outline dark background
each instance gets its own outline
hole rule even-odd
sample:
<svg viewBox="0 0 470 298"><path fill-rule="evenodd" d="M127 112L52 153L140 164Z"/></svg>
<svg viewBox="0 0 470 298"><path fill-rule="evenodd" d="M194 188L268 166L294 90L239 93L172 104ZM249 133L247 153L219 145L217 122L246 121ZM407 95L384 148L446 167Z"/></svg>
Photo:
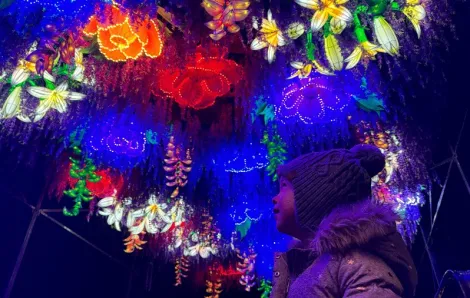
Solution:
<svg viewBox="0 0 470 298"><path fill-rule="evenodd" d="M59 212L47 213L52 219L39 215L34 226L11 294L11 298L38 297L56 298L92 297L204 297L204 288L192 288L189 284L175 291L172 285L174 281L173 264L160 264L158 260L153 261L143 255L128 255L123 252L122 234L112 233L103 221L93 217L90 222L65 217ZM438 164L452 156L450 146L455 147L466 113L470 105L469 89L470 85L470 59L469 55L470 39L470 3L456 2L456 14L454 18L458 39L450 39L449 50L437 49L447 61L444 65L445 81L441 78L425 89L415 89L416 97L406 101L413 117L413 124L422 129L422 133L429 136L429 143L423 143L423 152L431 149L430 164ZM42 208L60 208L59 204L43 193L49 161L45 159L33 167L22 164L18 165L12 152L0 152L0 185L1 189L0 208L1 245L0 260L0 293L5 292L33 214L33 209L27 205L35 206L40 197L44 196ZM438 279L449 269L470 270L470 243L468 239L470 224L470 195L455 164L452 169L429 245ZM419 271L419 283L417 297L432 297L437 286L420 231L413 247L413 255ZM457 151L459 161L467 177L470 178L470 114ZM433 178L432 200L434 213L447 175L448 164L430 170ZM422 209L422 228L426 237L430 230L429 199ZM222 297L258 297L259 293L255 291L251 294L232 292L223 292ZM88 244L56 223L54 218L93 244ZM411 81L409 88L418 88ZM435 86L439 87L440 93L434 92ZM98 251L93 245L105 252ZM201 276L190 276L197 279Z"/></svg>

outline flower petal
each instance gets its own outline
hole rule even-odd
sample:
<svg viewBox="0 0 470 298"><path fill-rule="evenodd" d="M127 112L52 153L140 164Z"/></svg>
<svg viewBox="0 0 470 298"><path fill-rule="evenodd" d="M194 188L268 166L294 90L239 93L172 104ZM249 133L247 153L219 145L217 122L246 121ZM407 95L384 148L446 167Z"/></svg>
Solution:
<svg viewBox="0 0 470 298"><path fill-rule="evenodd" d="M37 98L43 99L47 98L51 95L53 91L47 88L43 87L38 87L34 86L36 87L28 87L27 90L28 93Z"/></svg>
<svg viewBox="0 0 470 298"><path fill-rule="evenodd" d="M102 199L97 203L98 207L108 207L114 204L115 200L115 198L113 197L106 197Z"/></svg>
<svg viewBox="0 0 470 298"><path fill-rule="evenodd" d="M337 18L346 22L348 22L352 20L353 18L351 13L347 8L343 6L340 6L336 7L332 6L327 8L328 12L333 18Z"/></svg>
<svg viewBox="0 0 470 298"><path fill-rule="evenodd" d="M250 47L252 51L253 50L259 50L264 48L268 46L268 43L258 38L255 38L252 42Z"/></svg>
<svg viewBox="0 0 470 298"><path fill-rule="evenodd" d="M68 104L66 100L65 101L65 96L58 95L54 95L52 100L52 97L50 101L51 103L51 108L55 109L56 110L60 113L62 113L66 112ZM68 94L68 93L69 92L65 93Z"/></svg>
<svg viewBox="0 0 470 298"><path fill-rule="evenodd" d="M292 39L296 39L302 35L305 31L305 28L303 24L299 22L294 22L296 23L293 23L288 26L287 33L288 37Z"/></svg>
<svg viewBox="0 0 470 298"><path fill-rule="evenodd" d="M326 56L331 68L334 70L341 70L343 67L343 57L341 51L341 49L338 44L337 40L333 34L328 35L325 39L324 37L325 50Z"/></svg>
<svg viewBox="0 0 470 298"><path fill-rule="evenodd" d="M75 64L82 65L83 63L83 54L81 50L82 49L76 48L75 51L74 56Z"/></svg>
<svg viewBox="0 0 470 298"><path fill-rule="evenodd" d="M123 214L124 210L125 209L121 207L123 206L119 204L116 208L114 213L116 218L116 220L120 222L122 219Z"/></svg>
<svg viewBox="0 0 470 298"><path fill-rule="evenodd" d="M326 75L334 75L334 73L330 72L327 68L320 64L317 60L313 60L312 62L315 67L316 71L321 74Z"/></svg>
<svg viewBox="0 0 470 298"><path fill-rule="evenodd" d="M145 225L145 221L142 221L139 225L131 227L130 229L129 227L129 231L133 234L136 235L140 234L143 230Z"/></svg>
<svg viewBox="0 0 470 298"><path fill-rule="evenodd" d="M125 55L118 49L106 49L102 47L100 47L100 50L103 55L109 60L113 61L114 62L122 62L127 60Z"/></svg>
<svg viewBox="0 0 470 298"><path fill-rule="evenodd" d="M122 53L129 59L136 59L142 55L143 53L143 46L139 39L137 37L134 41L129 44L129 47L122 49Z"/></svg>
<svg viewBox="0 0 470 298"><path fill-rule="evenodd" d="M223 24L221 20L214 20L212 21L206 22L205 25L210 29L215 31L221 29L223 29Z"/></svg>
<svg viewBox="0 0 470 298"><path fill-rule="evenodd" d="M203 6L207 13L214 17L222 13L224 10L225 1L223 0L204 0L201 5L202 6Z"/></svg>
<svg viewBox="0 0 470 298"><path fill-rule="evenodd" d="M348 63L345 68L348 69L350 69L356 66L360 60L362 56L362 50L358 45L353 51L344 61Z"/></svg>
<svg viewBox="0 0 470 298"><path fill-rule="evenodd" d="M98 213L103 216L108 216L112 214L112 210L110 208L106 208L102 210L99 210Z"/></svg>
<svg viewBox="0 0 470 298"><path fill-rule="evenodd" d="M77 64L75 69L71 77L74 80L79 82L83 82L84 76L84 66Z"/></svg>
<svg viewBox="0 0 470 298"><path fill-rule="evenodd" d="M86 96L85 94L74 92L68 92L68 98L73 101L80 100L84 99Z"/></svg>
<svg viewBox="0 0 470 298"><path fill-rule="evenodd" d="M231 25L226 29L231 33L236 33L240 31L240 27L238 25L234 24L232 25Z"/></svg>
<svg viewBox="0 0 470 298"><path fill-rule="evenodd" d="M9 95L6 100L0 112L0 118L11 118L15 116L19 113L20 109L21 100L20 96L22 88L21 87L17 87L13 89L13 90Z"/></svg>
<svg viewBox="0 0 470 298"><path fill-rule="evenodd" d="M283 36L281 31L278 31L277 35L277 39L278 41L277 46L284 46L286 43L284 36Z"/></svg>
<svg viewBox="0 0 470 298"><path fill-rule="evenodd" d="M43 74L43 78L51 82L55 82L55 79L46 69Z"/></svg>
<svg viewBox="0 0 470 298"><path fill-rule="evenodd" d="M347 24L344 20L337 18L332 18L330 25L331 31L335 34L341 34L344 29L346 28Z"/></svg>
<svg viewBox="0 0 470 298"><path fill-rule="evenodd" d="M83 33L88 36L92 36L97 33L98 29L98 22L95 16L90 17L90 18L88 23L83 30Z"/></svg>
<svg viewBox="0 0 470 298"><path fill-rule="evenodd" d="M319 0L295 0L296 3L303 7L310 9L316 10L320 9L320 4Z"/></svg>
<svg viewBox="0 0 470 298"><path fill-rule="evenodd" d="M112 214L108 216L107 221L108 225L113 225L115 223L116 219L116 216L115 218L114 214Z"/></svg>
<svg viewBox="0 0 470 298"><path fill-rule="evenodd" d="M59 86L56 87L55 91L60 92L67 91L68 87L68 85L67 81L62 82Z"/></svg>
<svg viewBox="0 0 470 298"><path fill-rule="evenodd" d="M120 223L120 221L116 221L114 224L115 229L120 232L121 232Z"/></svg>
<svg viewBox="0 0 470 298"><path fill-rule="evenodd" d="M149 220L144 220L145 222L145 228L148 233L152 234L156 234L158 231L158 227L154 223Z"/></svg>
<svg viewBox="0 0 470 298"><path fill-rule="evenodd" d="M223 30L215 31L209 35L214 41L217 41L224 37L226 35L226 31L222 29Z"/></svg>
<svg viewBox="0 0 470 298"><path fill-rule="evenodd" d="M145 210L143 209L139 209L131 212L133 217L139 218L140 217L144 216L145 212Z"/></svg>
<svg viewBox="0 0 470 298"><path fill-rule="evenodd" d="M311 28L314 32L318 31L323 27L327 20L329 16L327 11L325 10L317 10L312 18L311 24Z"/></svg>
<svg viewBox="0 0 470 298"><path fill-rule="evenodd" d="M298 70L304 69L302 68L305 66L304 63L303 63L299 61L293 61L295 62L291 62L290 65L294 68Z"/></svg>
<svg viewBox="0 0 470 298"><path fill-rule="evenodd" d="M392 55L397 55L399 50L399 43L397 38L393 29L383 16L376 16L373 21L374 25L374 30L380 45L388 53Z"/></svg>
<svg viewBox="0 0 470 298"><path fill-rule="evenodd" d="M41 114L39 114L36 112L33 122L36 122L41 120L46 114L46 112L45 112Z"/></svg>
<svg viewBox="0 0 470 298"><path fill-rule="evenodd" d="M16 68L12 75L11 80L11 85L14 86L22 83L28 79L30 75L30 71L26 69L23 67L20 66Z"/></svg>
<svg viewBox="0 0 470 298"><path fill-rule="evenodd" d="M23 122L28 123L32 122L31 121L31 119L27 116L23 114L19 114L17 115L17 119L18 119Z"/></svg>
<svg viewBox="0 0 470 298"><path fill-rule="evenodd" d="M270 45L268 48L267 55L267 60L270 64L271 63L274 61L275 57L276 47L274 47Z"/></svg>

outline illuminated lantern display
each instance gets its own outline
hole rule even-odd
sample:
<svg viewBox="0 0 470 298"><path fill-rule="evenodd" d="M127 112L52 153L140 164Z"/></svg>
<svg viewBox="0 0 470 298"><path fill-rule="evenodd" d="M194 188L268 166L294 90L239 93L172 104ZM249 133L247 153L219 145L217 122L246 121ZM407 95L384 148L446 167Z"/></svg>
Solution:
<svg viewBox="0 0 470 298"><path fill-rule="evenodd" d="M337 116L342 114L348 106L351 96L344 92L333 90L328 83L325 77L316 77L290 84L290 85L283 90L281 104L277 106L276 115L280 121L285 122L293 120L302 122L308 124L331 122L337 121Z"/></svg>
<svg viewBox="0 0 470 298"><path fill-rule="evenodd" d="M118 191L122 188L123 182L123 177L120 175L112 175L109 169L105 170L104 169L96 171L96 174L102 178L96 182L87 181L86 186L90 191L93 196L99 198L103 198L111 196L116 190ZM69 176L68 181L69 186L72 186L76 184L77 180Z"/></svg>
<svg viewBox="0 0 470 298"><path fill-rule="evenodd" d="M105 119L100 120L100 124L92 128L86 138L86 146L94 157L104 158L114 166L125 164L126 162L139 161L145 151L147 142L145 132L140 128L138 124L132 121L123 121L113 118Z"/></svg>
<svg viewBox="0 0 470 298"><path fill-rule="evenodd" d="M278 27L275 20L273 19L271 10L268 10L267 19L263 18L260 29L258 28L258 24L254 22L254 28L259 30L260 33L258 37L253 40L250 46L252 50L256 51L267 47L266 59L270 64L274 61L277 48L285 45L286 41L281 30Z"/></svg>
<svg viewBox="0 0 470 298"><path fill-rule="evenodd" d="M151 58L156 58L161 55L163 48L163 42L158 28L154 21L148 17L131 22L129 14L123 12L117 6L113 5L107 7L105 11L106 19L102 22L99 16L92 16L83 31L86 36L91 37L96 36L99 46L100 52L108 59L115 62L124 61L131 59L136 59L144 55Z"/></svg>
<svg viewBox="0 0 470 298"><path fill-rule="evenodd" d="M187 183L187 175L184 173L189 173L191 170L191 166L192 162L189 149L186 150L186 156L184 159L180 157L181 153L181 148L174 146L174 137L170 137L170 140L167 147L167 157L164 161L166 165L164 169L168 174L166 177L167 181L166 185L169 187L175 187L175 188L171 195L171 199L177 197L179 194L180 187L184 187Z"/></svg>
<svg viewBox="0 0 470 298"><path fill-rule="evenodd" d="M205 25L214 32L209 35L215 41L219 40L226 35L226 31L231 33L235 33L239 32L240 28L235 22L242 21L248 16L249 12L247 9L250 5L250 1L240 1L210 0L204 0L201 5L213 18L213 21L207 22Z"/></svg>
<svg viewBox="0 0 470 298"><path fill-rule="evenodd" d="M418 101L426 96L415 96L415 80L427 88L434 77L426 74L429 69L448 69L436 64L438 52L431 45L441 42L438 48L449 48L441 29L433 31L433 26L453 23L444 11L453 7L423 0L366 0L362 1L336 0L255 1L247 0L183 0L161 1L73 0L67 1L7 0L0 3L0 12L6 21L3 39L8 45L0 49L0 146L7 168L38 166L30 174L45 173L32 187L44 186L44 195L57 197L65 216L87 217L98 216L102 226L121 234L117 244L125 253L137 253L135 266L141 266L140 258L152 258L153 265L173 262L169 267L171 287L150 286L153 274L149 267L146 283L149 291L171 289L180 293L197 288L200 297L247 296L270 296L274 252L288 250L289 237L276 229L272 203L280 187L277 169L289 160L309 152L333 148L352 147L353 143L369 144L378 147L385 157L385 168L372 179L371 198L389 206L397 215L397 228L410 247L418 230L420 211L432 182L428 173L430 160L424 152L426 147L410 128L413 110L423 106L407 100ZM34 12L36 19L19 25L22 16Z"/></svg>
<svg viewBox="0 0 470 298"><path fill-rule="evenodd" d="M220 48L212 45L207 49L199 45L194 57L190 57L185 69L171 69L165 70L159 73L158 87L161 92L174 99L180 106L193 108L197 110L206 108L212 106L215 102L217 97L224 96L230 92L230 87L237 84L241 80L243 73L242 68L234 61L224 58L227 53L227 48Z"/></svg>
<svg viewBox="0 0 470 298"><path fill-rule="evenodd" d="M237 270L241 272L242 274L239 281L241 285L245 286L245 291L249 292L255 284L255 271L254 273L255 267L256 255L253 250L254 249L249 249L248 254L244 252L241 256L238 252L237 257L239 258L239 262L237 264Z"/></svg>
<svg viewBox="0 0 470 298"><path fill-rule="evenodd" d="M175 286L178 286L182 284L182 280L183 278L187 278L187 276L189 269L189 262L187 258L188 257L182 256L175 261Z"/></svg>

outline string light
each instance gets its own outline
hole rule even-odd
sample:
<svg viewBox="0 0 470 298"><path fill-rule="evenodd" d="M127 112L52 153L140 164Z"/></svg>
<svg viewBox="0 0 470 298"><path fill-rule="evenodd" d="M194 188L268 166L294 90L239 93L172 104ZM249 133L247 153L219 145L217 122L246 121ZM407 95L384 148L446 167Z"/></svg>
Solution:
<svg viewBox="0 0 470 298"><path fill-rule="evenodd" d="M121 12L119 8L113 5L107 7L110 9L116 23L106 26L98 22L96 16L89 17L89 22L83 31L84 35L91 37L97 35L97 39L101 53L108 59L114 62L126 61L128 59L136 59L145 54L147 57L155 58L161 55L163 47L163 42L157 26L153 20L145 19L139 24L139 28L136 30L133 29L128 15ZM124 18L123 22L119 22L119 18Z"/></svg>
<svg viewBox="0 0 470 298"><path fill-rule="evenodd" d="M237 223L236 221L235 224L235 225L239 226L245 224L247 220L252 220L250 221L256 222L260 220L263 215L262 213L257 217L252 217L247 213L252 209L246 208L244 212L245 218L242 222ZM231 215L234 220L235 220L235 216L233 215Z"/></svg>
<svg viewBox="0 0 470 298"><path fill-rule="evenodd" d="M292 83L284 89L282 102L275 110L276 116L283 123L292 118L300 119L304 124L314 124L320 122L336 122L338 119L334 117L327 117L333 112L343 113L348 106L351 95L345 92L341 97L336 94L334 90L322 83L318 82L319 78L311 78L304 80L299 88L299 83ZM314 91L313 98L307 96Z"/></svg>
<svg viewBox="0 0 470 298"><path fill-rule="evenodd" d="M241 153L238 153L235 158L229 160L224 163L225 172L238 173L247 173L257 169L265 168L268 164L268 158L264 148L253 148L253 143L250 143L248 147L244 148L242 152L256 152L258 153L249 154L246 156L242 157ZM240 166L240 161L243 163Z"/></svg>

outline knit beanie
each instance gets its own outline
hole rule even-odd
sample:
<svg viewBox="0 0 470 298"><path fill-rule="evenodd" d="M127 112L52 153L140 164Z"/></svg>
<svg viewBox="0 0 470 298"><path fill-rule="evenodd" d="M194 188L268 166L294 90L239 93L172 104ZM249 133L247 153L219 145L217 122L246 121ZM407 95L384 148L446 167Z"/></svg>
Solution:
<svg viewBox="0 0 470 298"><path fill-rule="evenodd" d="M356 202L371 197L371 178L379 173L385 167L385 158L377 147L369 145L357 145L349 150L343 149L336 149L320 152L313 152L299 157L284 165L279 166L277 170L279 176L285 177L292 183L294 190L294 196L297 218L300 225L311 230L316 230L322 219L330 213L336 206Z"/></svg>

